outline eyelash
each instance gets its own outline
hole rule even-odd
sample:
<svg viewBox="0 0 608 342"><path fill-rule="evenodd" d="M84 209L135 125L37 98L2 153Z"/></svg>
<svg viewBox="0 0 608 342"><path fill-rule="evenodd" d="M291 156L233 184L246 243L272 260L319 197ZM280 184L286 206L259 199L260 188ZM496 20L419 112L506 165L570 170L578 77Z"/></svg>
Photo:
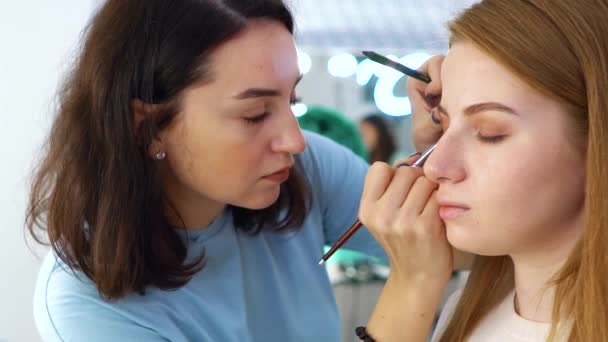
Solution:
<svg viewBox="0 0 608 342"><path fill-rule="evenodd" d="M478 133L477 135L479 140L485 143L495 144L499 143L505 139L503 138L507 137L505 135L489 136L482 136L482 135Z"/></svg>
<svg viewBox="0 0 608 342"><path fill-rule="evenodd" d="M265 112L261 114L254 117L248 118L244 118L244 120L248 123L246 124L254 125L258 123L260 123L266 119L270 114L269 112Z"/></svg>
<svg viewBox="0 0 608 342"><path fill-rule="evenodd" d="M261 114L254 117L244 118L243 118L246 122L247 124L254 125L263 122L270 114L269 112L265 112ZM297 103L301 102L301 98L297 97L290 99L290 104L293 105L297 104Z"/></svg>

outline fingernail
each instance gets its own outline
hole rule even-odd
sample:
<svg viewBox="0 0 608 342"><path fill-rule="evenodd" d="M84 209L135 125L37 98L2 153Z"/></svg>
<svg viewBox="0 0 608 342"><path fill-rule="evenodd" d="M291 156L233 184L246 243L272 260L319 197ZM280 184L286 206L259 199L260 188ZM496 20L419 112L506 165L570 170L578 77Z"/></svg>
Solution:
<svg viewBox="0 0 608 342"><path fill-rule="evenodd" d="M414 153L413 153L407 157L408 159L414 157L414 156L418 156L422 154L420 152L416 152Z"/></svg>
<svg viewBox="0 0 608 342"><path fill-rule="evenodd" d="M402 162L404 163L400 163L396 165L397 168L404 167L408 167L412 165L406 162Z"/></svg>
<svg viewBox="0 0 608 342"><path fill-rule="evenodd" d="M425 97L426 102L432 107L436 107L439 103L440 97L439 95L432 94L429 94L425 95Z"/></svg>
<svg viewBox="0 0 608 342"><path fill-rule="evenodd" d="M437 109L433 109L432 111L431 109L431 113L430 111L432 121L436 124L441 124L441 121L435 116L436 110Z"/></svg>

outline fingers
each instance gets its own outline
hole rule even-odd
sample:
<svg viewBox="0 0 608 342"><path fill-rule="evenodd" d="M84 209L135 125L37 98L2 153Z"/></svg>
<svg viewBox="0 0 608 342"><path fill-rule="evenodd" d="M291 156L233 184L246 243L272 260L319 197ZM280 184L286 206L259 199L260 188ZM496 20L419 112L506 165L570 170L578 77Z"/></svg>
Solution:
<svg viewBox="0 0 608 342"><path fill-rule="evenodd" d="M437 189L437 184L429 180L425 177L418 177L415 182L411 188L407 197L402 205L402 210L407 212L411 216L417 216L421 214L426 206L430 198L432 193Z"/></svg>
<svg viewBox="0 0 608 342"><path fill-rule="evenodd" d="M434 194L438 185L425 178L420 169L405 167L394 168L384 163L374 163L369 170L360 206L359 217L361 221L384 249L389 259L391 267L391 274L408 281L447 282L452 271L452 250L445 237L445 229L438 213L438 204ZM408 161L415 160L416 156L411 156Z"/></svg>
<svg viewBox="0 0 608 342"><path fill-rule="evenodd" d="M371 230L388 231L397 227L403 228L412 225L423 211L437 185L426 178L421 169L407 167L393 168L384 163L375 163L370 168L366 180L360 206L359 219ZM409 158L415 160L416 156Z"/></svg>
<svg viewBox="0 0 608 342"><path fill-rule="evenodd" d="M362 206L365 203L372 203L378 200L385 192L390 183L395 171L390 165L380 162L375 162L370 167L365 179L365 183L361 199Z"/></svg>
<svg viewBox="0 0 608 342"><path fill-rule="evenodd" d="M428 60L417 70L423 73L428 74L431 79L431 83L427 84L414 78L408 78L407 87L407 92L410 97L417 97L423 99L426 110L428 113L433 108L439 105L442 93L441 68L445 57L441 55L435 55Z"/></svg>
<svg viewBox="0 0 608 342"><path fill-rule="evenodd" d="M436 238L445 238L445 228L439 216L439 204L436 197L436 190L434 190L431 195L424 208L420 216L423 221L427 222L431 222L434 224L430 224L431 229L428 233L433 235Z"/></svg>
<svg viewBox="0 0 608 342"><path fill-rule="evenodd" d="M395 218L397 217L399 209L408 196L411 188L418 178L425 178L422 170L408 167L398 168L394 168L384 163L374 163L370 168L366 177L365 183L360 205L359 218L370 230L375 237L377 232L389 231L394 228Z"/></svg>
<svg viewBox="0 0 608 342"><path fill-rule="evenodd" d="M424 150L436 142L441 136L443 132L436 113L434 120L431 113L440 103L442 91L441 75L441 68L445 57L439 55L431 58L424 63L418 70L429 75L432 81L428 84L412 78L408 78L407 91L412 107L412 134L413 143L417 150Z"/></svg>
<svg viewBox="0 0 608 342"><path fill-rule="evenodd" d="M443 63L445 57L441 55L437 55L430 58L423 66L426 70L424 71L428 74L432 81L428 85L425 90L425 99L430 100L440 98L442 93L441 72L441 67ZM434 107L440 103L437 100L435 104L431 106ZM435 103L435 101L432 102Z"/></svg>
<svg viewBox="0 0 608 342"><path fill-rule="evenodd" d="M406 167L402 167L395 170L393 177L385 192L380 198L380 202L383 207L394 209L401 207L404 202L409 195L414 184L423 175L422 170Z"/></svg>
<svg viewBox="0 0 608 342"><path fill-rule="evenodd" d="M435 217L439 218L438 214L439 210L439 204L436 197L436 187L432 192L424 208L421 213L422 218L423 217Z"/></svg>

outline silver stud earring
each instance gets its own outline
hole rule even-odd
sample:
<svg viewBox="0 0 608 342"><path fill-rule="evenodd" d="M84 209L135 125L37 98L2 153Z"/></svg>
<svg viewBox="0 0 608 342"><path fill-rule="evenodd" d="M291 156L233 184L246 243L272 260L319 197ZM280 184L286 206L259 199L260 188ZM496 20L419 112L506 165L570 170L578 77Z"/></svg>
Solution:
<svg viewBox="0 0 608 342"><path fill-rule="evenodd" d="M157 152L155 156L157 160L161 160L165 159L166 155L166 153L161 151L160 151L158 152Z"/></svg>

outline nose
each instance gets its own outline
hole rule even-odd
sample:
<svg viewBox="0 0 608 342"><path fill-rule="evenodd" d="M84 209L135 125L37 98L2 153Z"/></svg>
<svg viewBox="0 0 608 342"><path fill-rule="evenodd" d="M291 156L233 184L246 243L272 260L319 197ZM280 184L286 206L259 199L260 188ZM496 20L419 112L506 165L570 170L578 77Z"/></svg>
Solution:
<svg viewBox="0 0 608 342"><path fill-rule="evenodd" d="M289 107L289 110L280 114L282 118L281 118L277 127L276 128L277 135L271 144L271 149L275 152L287 152L291 154L297 154L303 152L306 147L306 142L296 117Z"/></svg>
<svg viewBox="0 0 608 342"><path fill-rule="evenodd" d="M457 138L445 134L438 141L435 149L426 161L424 165L424 172L427 178L439 184L448 182L451 183L456 183L466 179L466 172L462 156L463 148L462 144Z"/></svg>

